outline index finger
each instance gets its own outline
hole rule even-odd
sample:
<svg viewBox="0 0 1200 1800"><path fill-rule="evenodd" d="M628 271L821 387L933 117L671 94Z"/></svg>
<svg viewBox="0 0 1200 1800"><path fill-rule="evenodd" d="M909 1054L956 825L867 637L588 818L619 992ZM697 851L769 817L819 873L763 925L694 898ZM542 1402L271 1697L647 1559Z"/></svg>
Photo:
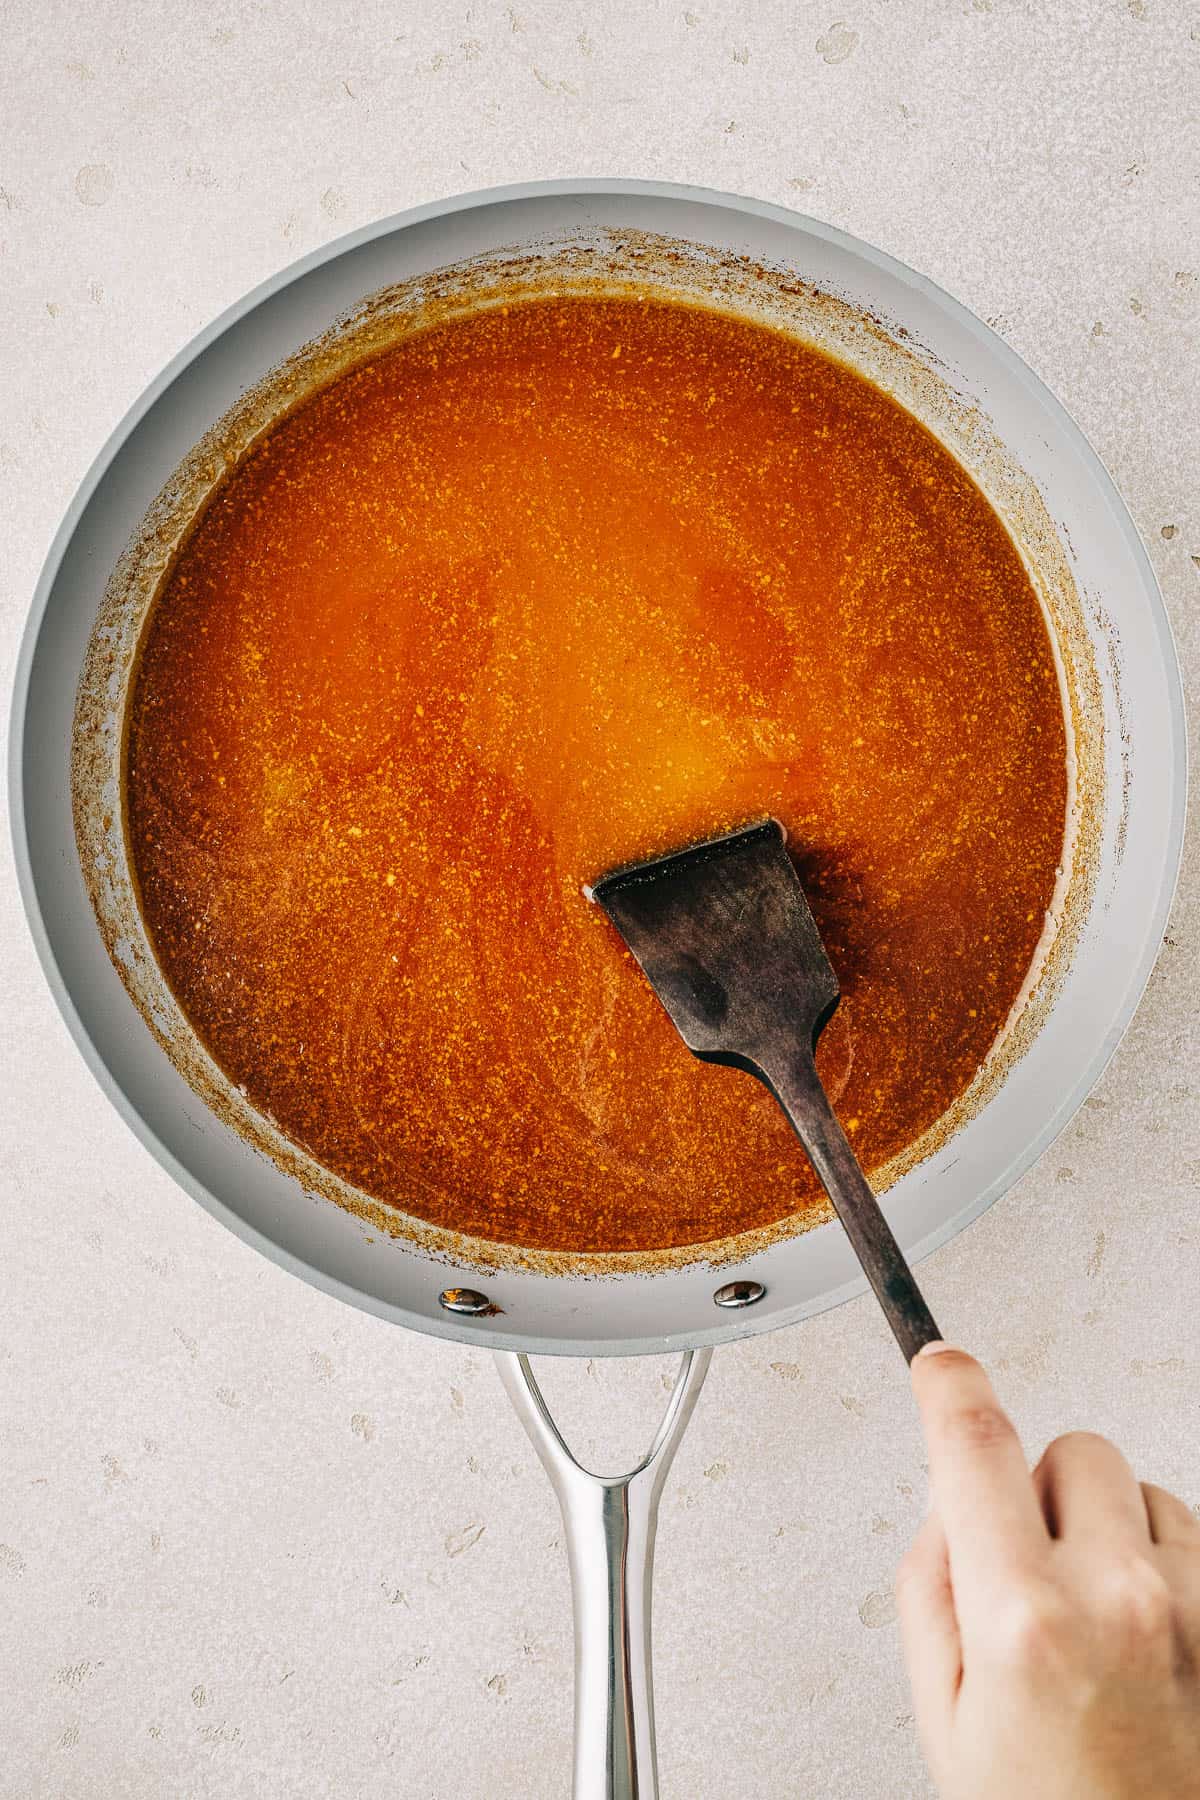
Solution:
<svg viewBox="0 0 1200 1800"><path fill-rule="evenodd" d="M982 1367L969 1355L938 1342L927 1346L912 1362L913 1386L928 1447L933 1498L945 1530L956 1602L970 1604L972 1594L990 1596L998 1583L1007 1580L1016 1564L1029 1562L1045 1551L1050 1538L1021 1444Z"/></svg>

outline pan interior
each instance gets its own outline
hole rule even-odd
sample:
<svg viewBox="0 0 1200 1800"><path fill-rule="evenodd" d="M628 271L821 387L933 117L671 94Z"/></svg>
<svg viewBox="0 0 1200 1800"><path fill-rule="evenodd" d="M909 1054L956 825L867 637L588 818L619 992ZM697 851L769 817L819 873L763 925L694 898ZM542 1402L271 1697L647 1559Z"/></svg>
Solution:
<svg viewBox="0 0 1200 1800"><path fill-rule="evenodd" d="M608 307L604 362L620 363L622 330L611 322L652 300L729 332L768 325L814 365L852 367L902 404L923 433L958 459L998 516L1040 607L1045 660L1061 703L1063 792L1054 853L1042 868L1049 885L1021 947L1017 980L981 1046L968 1046L972 1072L923 1129L874 1159L876 1183L886 1185L927 1156L976 1113L1035 1034L1069 960L1071 943L1086 910L1089 857L1080 854L1098 817L1100 773L1094 669L1073 583L1038 494L973 412L915 350L845 303L778 270L715 260L692 245L625 234L618 240L494 256L442 271L438 278L384 292L254 388L199 445L166 487L110 582L79 693L73 786L79 844L105 939L137 1004L173 1061L221 1118L313 1192L333 1199L384 1231L476 1266L515 1265L547 1271L645 1269L743 1256L822 1217L812 1194L791 1188L792 1202L723 1234L704 1213L671 1241L647 1245L615 1232L580 1249L577 1230L524 1243L510 1222L494 1237L486 1207L477 1207L465 1232L450 1212L425 1218L431 1206L383 1204L358 1167L337 1175L274 1116L269 1097L239 1090L234 1057L210 1054L211 1033L197 1033L164 974L130 866L131 824L121 758L142 656L153 637L154 604L186 567L190 543L282 421L298 422L349 379L420 340L426 347L465 326L495 332L515 314L547 316L571 303ZM718 815L676 817L667 829L674 840L743 821L749 797L725 795ZM568 872L575 886L601 862L666 847L663 841L634 840L632 820L622 822L630 837ZM651 1029L649 1012L632 1028Z"/></svg>

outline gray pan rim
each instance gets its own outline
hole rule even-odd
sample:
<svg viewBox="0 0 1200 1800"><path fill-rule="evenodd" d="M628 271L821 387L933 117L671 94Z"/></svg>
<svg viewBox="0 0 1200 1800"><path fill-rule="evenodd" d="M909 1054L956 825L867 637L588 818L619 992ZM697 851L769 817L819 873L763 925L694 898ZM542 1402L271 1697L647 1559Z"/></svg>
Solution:
<svg viewBox="0 0 1200 1800"><path fill-rule="evenodd" d="M988 350L1052 417L1090 470L1142 575L1169 692L1170 734L1178 759L1163 871L1143 942L1132 965L1112 1024L1058 1109L994 1180L909 1250L910 1261L920 1263L980 1216L1029 1169L1059 1135L1102 1075L1136 1012L1156 961L1179 878L1187 807L1188 757L1183 682L1172 628L1150 560L1113 478L1086 436L1044 381L998 335L938 284L853 234L774 203L683 183L586 177L509 184L474 190L400 211L333 240L280 269L223 311L173 356L120 420L87 470L52 541L36 586L18 651L10 714L8 764L11 840L23 907L43 972L72 1039L100 1087L134 1134L180 1187L247 1245L310 1285L380 1318L439 1338L496 1349L569 1356L661 1354L729 1342L798 1323L867 1292L862 1277L756 1322L753 1310L698 1332L591 1342L505 1335L479 1320L428 1318L351 1286L278 1244L195 1178L143 1119L85 1028L55 956L42 911L27 838L24 747L30 682L37 646L65 552L96 489L142 419L181 373L230 327L293 282L345 253L390 233L471 208L542 197L640 195L737 211L796 228L854 254L936 302Z"/></svg>

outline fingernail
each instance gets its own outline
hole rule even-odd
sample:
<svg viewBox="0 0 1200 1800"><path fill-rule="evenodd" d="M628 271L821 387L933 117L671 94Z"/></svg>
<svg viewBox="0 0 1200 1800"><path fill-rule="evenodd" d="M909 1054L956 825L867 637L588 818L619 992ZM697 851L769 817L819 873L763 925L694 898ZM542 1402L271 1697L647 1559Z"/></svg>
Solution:
<svg viewBox="0 0 1200 1800"><path fill-rule="evenodd" d="M942 1339L935 1339L925 1344L917 1354L919 1358L927 1357L955 1350L955 1346Z"/></svg>

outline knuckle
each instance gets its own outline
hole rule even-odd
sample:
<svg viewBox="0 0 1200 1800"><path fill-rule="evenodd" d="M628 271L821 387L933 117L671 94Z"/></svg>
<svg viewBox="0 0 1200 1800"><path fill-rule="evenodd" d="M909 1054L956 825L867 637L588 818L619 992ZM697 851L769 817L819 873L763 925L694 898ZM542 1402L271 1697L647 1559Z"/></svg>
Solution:
<svg viewBox="0 0 1200 1800"><path fill-rule="evenodd" d="M1014 1434L1011 1422L997 1405L985 1404L972 1407L958 1408L948 1413L944 1421L945 1436L953 1444L967 1450L983 1450L1010 1443Z"/></svg>
<svg viewBox="0 0 1200 1800"><path fill-rule="evenodd" d="M1093 1591L1092 1608L1095 1616L1116 1643L1126 1651L1155 1644L1171 1638L1173 1627L1173 1605L1170 1587L1163 1575L1146 1557L1135 1555L1110 1563L1097 1577Z"/></svg>
<svg viewBox="0 0 1200 1800"><path fill-rule="evenodd" d="M1153 1483L1141 1483L1145 1503L1156 1525L1161 1521L1169 1527L1172 1537L1177 1541L1190 1544L1194 1538L1200 1544L1200 1507L1193 1508L1177 1495Z"/></svg>
<svg viewBox="0 0 1200 1800"><path fill-rule="evenodd" d="M1016 1671L1039 1671L1062 1661L1068 1650L1074 1623L1072 1610L1057 1589L1044 1581L1020 1585L994 1616L992 1630L993 1646L1003 1666Z"/></svg>
<svg viewBox="0 0 1200 1800"><path fill-rule="evenodd" d="M1043 1461L1056 1463L1071 1458L1081 1452L1086 1453L1098 1450L1107 1451L1111 1449L1109 1442L1098 1433L1080 1429L1063 1434L1052 1441L1045 1452Z"/></svg>
<svg viewBox="0 0 1200 1800"><path fill-rule="evenodd" d="M1175 1655L1176 1630L1175 1609L1170 1586L1159 1570L1144 1556L1132 1555L1087 1572L1085 1592L1080 1592L1078 1568L1067 1589L1048 1576L1015 1579L1007 1599L993 1611L987 1630L987 1645L995 1661L1010 1674L1036 1680L1075 1680L1090 1670L1097 1679L1105 1669L1155 1671Z"/></svg>

